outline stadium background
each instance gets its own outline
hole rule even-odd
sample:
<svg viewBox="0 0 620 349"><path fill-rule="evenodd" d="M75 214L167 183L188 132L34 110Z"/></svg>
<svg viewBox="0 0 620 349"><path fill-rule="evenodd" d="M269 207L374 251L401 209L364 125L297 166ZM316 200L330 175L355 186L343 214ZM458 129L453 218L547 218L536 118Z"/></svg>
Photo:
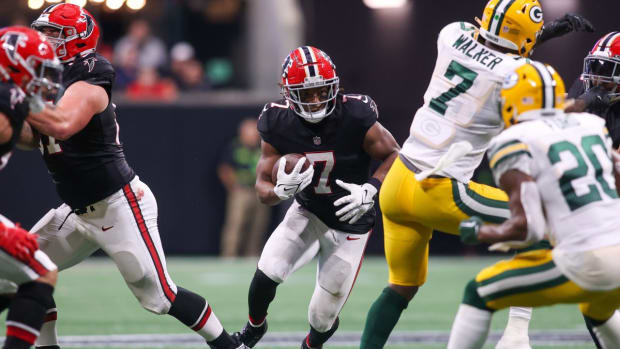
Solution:
<svg viewBox="0 0 620 349"><path fill-rule="evenodd" d="M127 6L140 1L89 0L86 6L99 21L103 33L101 50L112 56L114 46L126 33L131 22L138 18L148 20L154 35L160 38L169 50L178 41L187 41L194 47L196 57L205 67L207 86L200 91L180 92L167 101L133 99L121 90L115 91L113 100L117 103L121 135L129 162L156 194L160 215L160 230L165 250L170 254L217 254L225 206L225 192L217 178L215 169L221 150L235 134L238 122L248 116L257 116L265 102L278 98L277 84L282 60L291 49L302 44L317 46L327 52L335 62L342 86L348 92L368 94L374 98L379 106L380 120L401 144L407 136L412 115L420 104L436 59L436 37L440 29L450 22L462 20L473 22L474 17L480 15L486 1L409 0L401 7L389 9L371 9L363 0L146 0L143 8L134 11ZM568 12L580 13L592 21L597 30L594 34L575 33L547 43L535 51L534 57L556 67L569 86L581 71L583 58L599 37L618 28L615 13L620 13L620 3L616 0L541 0L547 21ZM30 228L49 208L58 206L59 200L38 152L18 152L13 157L11 165L0 174L0 212ZM32 10L29 6L48 6L41 0L0 0L0 25L31 22L43 8ZM482 253L484 248L466 249L452 236L435 234L431 247L431 254ZM382 254L382 230L379 224L370 242L368 253ZM489 181L488 173L479 170L479 180ZM115 3L122 6L112 11L106 3Z"/></svg>

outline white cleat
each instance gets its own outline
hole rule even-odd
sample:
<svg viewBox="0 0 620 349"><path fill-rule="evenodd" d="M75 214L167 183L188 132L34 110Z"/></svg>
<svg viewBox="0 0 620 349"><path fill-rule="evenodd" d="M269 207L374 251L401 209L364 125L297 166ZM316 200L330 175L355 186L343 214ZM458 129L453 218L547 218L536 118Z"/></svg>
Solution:
<svg viewBox="0 0 620 349"><path fill-rule="evenodd" d="M529 343L529 336L508 336L504 335L496 345L494 349L532 349Z"/></svg>

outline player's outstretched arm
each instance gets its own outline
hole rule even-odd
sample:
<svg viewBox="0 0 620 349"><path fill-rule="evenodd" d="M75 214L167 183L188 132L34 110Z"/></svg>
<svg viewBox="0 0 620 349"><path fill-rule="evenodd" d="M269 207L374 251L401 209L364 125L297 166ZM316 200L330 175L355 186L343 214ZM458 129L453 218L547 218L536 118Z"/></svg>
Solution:
<svg viewBox="0 0 620 349"><path fill-rule="evenodd" d="M535 181L528 175L520 171L513 169L505 172L500 179L500 187L508 194L511 217L502 224L484 224L479 217L473 217L460 223L459 230L463 242L469 244L476 244L482 242L491 244L501 242L513 242L513 247L524 247L543 238L545 223L540 196Z"/></svg>
<svg viewBox="0 0 620 349"><path fill-rule="evenodd" d="M536 45L537 46L553 38L559 37L574 31L575 32L594 32L595 29L591 22L581 15L573 14L565 14L564 16L550 22L544 24L540 34L537 38Z"/></svg>
<svg viewBox="0 0 620 349"><path fill-rule="evenodd" d="M396 158L400 149L398 144L390 132L386 129L377 121L367 132L364 141L364 149L373 159L383 161L375 172L371 175L382 183L393 162Z"/></svg>
<svg viewBox="0 0 620 349"><path fill-rule="evenodd" d="M41 112L35 114L31 113L26 120L36 129L43 134L53 137L60 140L66 140L83 129L94 115L103 112L108 105L109 99L105 89L99 86L90 84L83 81L78 81L67 88L67 89L56 106L47 105Z"/></svg>
<svg viewBox="0 0 620 349"><path fill-rule="evenodd" d="M263 204L270 205L275 205L281 201L279 197L275 194L272 179L271 171L276 162L282 155L270 144L262 140L261 145L261 155L256 168L256 181L255 188L259 199Z"/></svg>

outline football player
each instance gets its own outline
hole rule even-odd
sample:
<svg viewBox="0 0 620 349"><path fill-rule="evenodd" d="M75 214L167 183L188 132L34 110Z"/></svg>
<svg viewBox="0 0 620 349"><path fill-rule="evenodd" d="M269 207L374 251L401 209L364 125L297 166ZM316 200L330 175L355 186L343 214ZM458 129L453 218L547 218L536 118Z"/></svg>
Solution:
<svg viewBox="0 0 620 349"><path fill-rule="evenodd" d="M565 303L578 303L598 348L620 348L620 316L616 310L620 305L620 267L616 261L620 251L620 219L618 215L620 204L614 177L611 142L602 119L590 113L563 113L565 89L563 81L553 68L534 62L519 67L505 79L501 93L501 114L507 129L492 140L487 156L495 179L509 196L511 218L500 224L483 223L481 217L473 216L461 222L459 228L461 240L468 244L493 243L519 248L543 239L547 225L549 237L554 245L553 251L546 249L517 254L512 260L502 261L481 271L466 287L463 301L456 315L448 345L449 349L483 348L493 312L513 305L534 307Z"/></svg>
<svg viewBox="0 0 620 349"><path fill-rule="evenodd" d="M32 232L38 233L40 246L62 270L79 263L100 248L108 254L117 266L127 285L144 308L156 314L169 314L202 336L212 348L244 348L242 344L235 340L225 331L206 300L197 294L175 285L168 273L158 231L156 199L147 185L141 181L126 161L119 137L119 126L116 119L115 106L111 101L111 92L115 74L112 65L95 51L100 29L91 14L77 5L63 3L49 6L31 25L44 34L52 44L64 67L63 78L64 93L54 108L46 107L38 112L31 112L26 121L41 133L40 148L59 195L64 203L59 207L51 210L33 227ZM55 332L55 320L45 324L37 345L41 348L58 348Z"/></svg>
<svg viewBox="0 0 620 349"><path fill-rule="evenodd" d="M57 280L57 267L38 247L36 238L0 214L0 283L3 287L0 291L0 312L8 308L6 339L3 349L28 349L34 344L52 301L52 294ZM25 27L14 26L0 29L0 170L5 166L15 145L22 140L28 142L32 134L28 127L22 127L30 109L29 102L58 92L61 87L59 83L62 67L51 46L40 33Z"/></svg>
<svg viewBox="0 0 620 349"><path fill-rule="evenodd" d="M543 27L543 12L539 0L490 0L484 8L482 20L477 19L479 27L463 22L451 23L441 30L437 41L438 57L428 88L424 96L424 105L417 110L410 129L410 135L386 177L379 198L383 216L385 253L389 269L389 284L370 308L361 340L361 349L382 348L403 311L426 280L429 241L434 230L457 235L459 221L474 215L481 217L487 222L500 223L510 216L506 194L499 189L470 181L474 171L479 165L491 139L501 131L503 124L497 109L498 93L504 76L530 56L539 36L546 40L573 30L592 30L591 26L570 24L585 22L583 18L573 15L566 16ZM498 348L529 348L527 329L532 309L515 308L511 310L507 328Z"/></svg>
<svg viewBox="0 0 620 349"><path fill-rule="evenodd" d="M234 334L250 347L254 347L267 330L267 310L275 295L277 286L282 283L298 268L309 262L315 255L319 256L315 289L308 310L309 332L301 344L301 348L320 348L335 332L339 323L338 316L352 288L361 264L366 244L375 221L374 200L385 174L397 155L399 147L391 134L377 121L378 111L375 102L367 95L339 94L339 80L333 63L326 53L314 47L304 46L294 49L284 60L281 86L284 100L266 104L258 120L258 129L262 138L261 157L257 166L256 188L260 201L271 206L294 196L294 201L283 220L271 235L264 248L249 289L249 321L241 332ZM290 174L285 172L285 158L280 156L289 153L304 154ZM369 177L371 158L382 162L375 172ZM277 183L272 183L272 168L278 164ZM307 160L313 165L302 171L302 164Z"/></svg>
<svg viewBox="0 0 620 349"><path fill-rule="evenodd" d="M617 103L620 98L618 87L620 83L620 32L610 32L598 40L584 60L583 73L573 84L568 93L568 98L575 98L575 103L566 110L570 112L580 112L585 111L602 117L605 121L613 142L613 147L617 149L620 145L620 103Z"/></svg>

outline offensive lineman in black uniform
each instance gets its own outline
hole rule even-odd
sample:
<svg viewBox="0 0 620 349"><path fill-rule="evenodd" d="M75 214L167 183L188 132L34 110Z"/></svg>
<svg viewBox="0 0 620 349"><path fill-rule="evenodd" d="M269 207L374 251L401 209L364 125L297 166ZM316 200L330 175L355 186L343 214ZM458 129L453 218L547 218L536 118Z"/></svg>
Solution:
<svg viewBox="0 0 620 349"><path fill-rule="evenodd" d="M267 104L259 117L258 128L262 139L260 160L257 166L256 187L260 201L271 206L294 195L295 201L265 245L249 290L249 321L241 332L234 334L250 347L255 346L267 329L266 315L269 304L274 299L277 287L293 272L318 254L318 279L308 310L310 331L302 343L302 348L320 348L338 328L338 316L351 290L360 267L367 241L375 221L374 198L387 171L397 155L399 148L391 134L377 121L378 113L374 101L365 95L338 95L338 80L333 63L325 53L313 47L304 46L293 50L283 64L282 88L285 100ZM285 159L280 157L289 153L300 153L305 155L288 175L284 170ZM369 177L371 158L382 161L380 167ZM272 169L280 158L276 185L272 184ZM302 172L302 165L306 159L313 165Z"/></svg>
<svg viewBox="0 0 620 349"><path fill-rule="evenodd" d="M157 203L148 186L140 181L126 161L120 141L114 106L110 101L115 72L109 62L95 51L99 33L97 25L89 13L78 6L70 4L58 4L48 7L33 23L33 27L44 33L56 48L56 53L65 66L63 81L66 90L55 108L46 108L40 113L30 114L26 121L41 134L41 148L46 164L64 204L45 215L31 230L39 234L41 247L62 270L78 263L100 248L112 258L129 287L144 308L156 314L169 314L204 337L212 348L224 349L245 348L239 341L232 338L224 329L204 298L192 292L175 285L168 274L157 225ZM43 327L37 348L58 348L55 332L55 321L50 321Z"/></svg>

